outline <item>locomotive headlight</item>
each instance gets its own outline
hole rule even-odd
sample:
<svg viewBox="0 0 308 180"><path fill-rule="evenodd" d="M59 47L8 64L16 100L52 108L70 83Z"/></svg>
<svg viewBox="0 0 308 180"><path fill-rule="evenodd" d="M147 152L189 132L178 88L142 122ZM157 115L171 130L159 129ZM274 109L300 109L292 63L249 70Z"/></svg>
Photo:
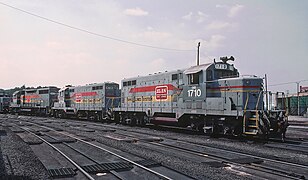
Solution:
<svg viewBox="0 0 308 180"><path fill-rule="evenodd" d="M246 80L246 84L250 84L250 81L248 80Z"/></svg>

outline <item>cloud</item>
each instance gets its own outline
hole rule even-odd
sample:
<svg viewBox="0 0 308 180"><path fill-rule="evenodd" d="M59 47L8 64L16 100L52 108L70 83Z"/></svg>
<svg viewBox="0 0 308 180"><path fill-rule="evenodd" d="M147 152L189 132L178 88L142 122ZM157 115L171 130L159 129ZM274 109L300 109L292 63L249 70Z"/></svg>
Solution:
<svg viewBox="0 0 308 180"><path fill-rule="evenodd" d="M238 25L236 23L232 23L221 21L214 21L212 22L206 26L206 29L209 30L214 30L229 29L234 28Z"/></svg>
<svg viewBox="0 0 308 180"><path fill-rule="evenodd" d="M244 5L240 5L238 4L231 6L224 5L218 4L217 3L216 8L222 8L227 10L228 12L227 16L231 18L235 17L244 7Z"/></svg>
<svg viewBox="0 0 308 180"><path fill-rule="evenodd" d="M162 58L157 58L159 59L155 59L150 62L150 65L153 69L157 71L157 70L161 70L164 69L165 65L166 67L166 63L164 59Z"/></svg>
<svg viewBox="0 0 308 180"><path fill-rule="evenodd" d="M138 7L135 8L130 9L126 9L124 12L124 14L132 16L147 16L149 13L146 11L145 11Z"/></svg>
<svg viewBox="0 0 308 180"><path fill-rule="evenodd" d="M218 34L213 34L215 35L211 35L209 38L205 39L199 38L191 40L181 41L180 40L177 44L179 48L188 49L193 49L193 48L197 49L197 46L198 42L201 42L201 49L203 49L207 54L211 54L212 52L217 50L219 48L224 47L224 42L226 38L225 36ZM202 50L201 51L202 53Z"/></svg>
<svg viewBox="0 0 308 180"><path fill-rule="evenodd" d="M198 11L196 19L197 19L197 23L201 23L209 16L205 14L199 11Z"/></svg>
<svg viewBox="0 0 308 180"><path fill-rule="evenodd" d="M204 45L207 51L209 52L217 50L217 49L222 47L224 46L223 43L226 38L225 36L217 34L218 35L212 35L208 41L205 41Z"/></svg>
<svg viewBox="0 0 308 180"><path fill-rule="evenodd" d="M144 39L146 41L151 42L155 42L165 40L170 37L172 36L172 34L167 32L162 32L151 30L150 31L146 31L141 33L136 34L134 37L138 39Z"/></svg>
<svg viewBox="0 0 308 180"><path fill-rule="evenodd" d="M225 5L218 4L217 3L216 8L227 8L227 6Z"/></svg>
<svg viewBox="0 0 308 180"><path fill-rule="evenodd" d="M182 19L189 21L193 20L198 23L201 23L205 21L207 17L208 18L210 16L200 11L199 11L196 13L190 12L186 15L182 16Z"/></svg>
<svg viewBox="0 0 308 180"><path fill-rule="evenodd" d="M232 6L229 11L228 16L228 17L232 18L236 16L244 7L244 5L240 5L239 4Z"/></svg>
<svg viewBox="0 0 308 180"><path fill-rule="evenodd" d="M191 20L192 18L193 13L191 12L190 12L186 15L185 15L181 17L185 20Z"/></svg>

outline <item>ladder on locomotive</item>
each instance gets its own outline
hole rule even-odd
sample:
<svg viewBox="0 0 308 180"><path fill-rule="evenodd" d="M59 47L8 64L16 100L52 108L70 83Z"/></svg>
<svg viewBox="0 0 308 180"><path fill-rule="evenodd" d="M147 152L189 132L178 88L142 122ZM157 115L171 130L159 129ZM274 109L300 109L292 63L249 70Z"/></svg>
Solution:
<svg viewBox="0 0 308 180"><path fill-rule="evenodd" d="M250 94L247 91L247 96L244 109L243 127L243 133L247 135L257 135L259 127L259 113L258 106L259 104L262 91L260 91L259 94L257 101L256 106L254 110L247 110L248 103Z"/></svg>

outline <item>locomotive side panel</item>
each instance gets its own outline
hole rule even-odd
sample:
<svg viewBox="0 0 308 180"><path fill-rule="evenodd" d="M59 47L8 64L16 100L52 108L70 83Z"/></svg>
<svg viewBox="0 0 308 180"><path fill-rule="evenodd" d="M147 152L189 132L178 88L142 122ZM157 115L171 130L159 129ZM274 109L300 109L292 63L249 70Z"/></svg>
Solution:
<svg viewBox="0 0 308 180"><path fill-rule="evenodd" d="M207 99L208 105L220 99L219 101L222 101L223 107L222 105L224 111L223 114L226 115L239 116L243 116L243 111L247 102L246 110L261 110L263 105L262 102L263 102L262 83L263 82L262 78L252 77L240 77L238 78L232 78L225 80L219 80L212 82L207 83ZM208 114L217 114L219 113L210 111L216 108L207 105ZM248 97L248 102L247 99Z"/></svg>
<svg viewBox="0 0 308 180"><path fill-rule="evenodd" d="M11 111L14 113L19 113L35 115L48 115L50 112L51 108L57 100L57 93L59 89L57 87L49 86L51 87L47 87L35 89L26 89L18 91L13 94L13 101L10 106Z"/></svg>
<svg viewBox="0 0 308 180"><path fill-rule="evenodd" d="M133 114L138 114L139 118L137 121L139 122L143 121L145 117L154 117L161 116L172 119L173 117L172 121L176 121L175 117L178 107L177 98L179 91L179 87L183 80L182 71L178 69L178 71L159 73L153 75L145 76L127 79L122 80L121 101L121 107L115 109L116 112L120 112L128 117L124 117L131 120Z"/></svg>
<svg viewBox="0 0 308 180"><path fill-rule="evenodd" d="M59 117L74 116L80 118L85 117L89 119L93 119L100 120L107 116L107 111L111 111L113 107L119 106L120 94L119 85L115 83L108 82L106 83L93 84L82 86L78 86L74 87L70 86L64 88L60 90L58 100L59 98L59 102L55 104L53 109L53 113L55 117Z"/></svg>
<svg viewBox="0 0 308 180"><path fill-rule="evenodd" d="M105 84L97 84L93 86L91 85L85 86L81 86L73 87L69 88L69 97L67 100L67 107L71 107L76 109L76 111L84 111L88 110L95 111L101 110L106 107L104 107L104 101L105 91L104 93Z"/></svg>

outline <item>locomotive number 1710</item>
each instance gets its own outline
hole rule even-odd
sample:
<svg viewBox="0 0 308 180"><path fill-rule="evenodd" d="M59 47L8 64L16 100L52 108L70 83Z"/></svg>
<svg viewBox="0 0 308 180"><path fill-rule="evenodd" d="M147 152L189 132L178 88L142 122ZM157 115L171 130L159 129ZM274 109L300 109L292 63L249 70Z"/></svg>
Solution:
<svg viewBox="0 0 308 180"><path fill-rule="evenodd" d="M200 97L202 93L201 89L191 89L187 91L188 93L188 97Z"/></svg>

